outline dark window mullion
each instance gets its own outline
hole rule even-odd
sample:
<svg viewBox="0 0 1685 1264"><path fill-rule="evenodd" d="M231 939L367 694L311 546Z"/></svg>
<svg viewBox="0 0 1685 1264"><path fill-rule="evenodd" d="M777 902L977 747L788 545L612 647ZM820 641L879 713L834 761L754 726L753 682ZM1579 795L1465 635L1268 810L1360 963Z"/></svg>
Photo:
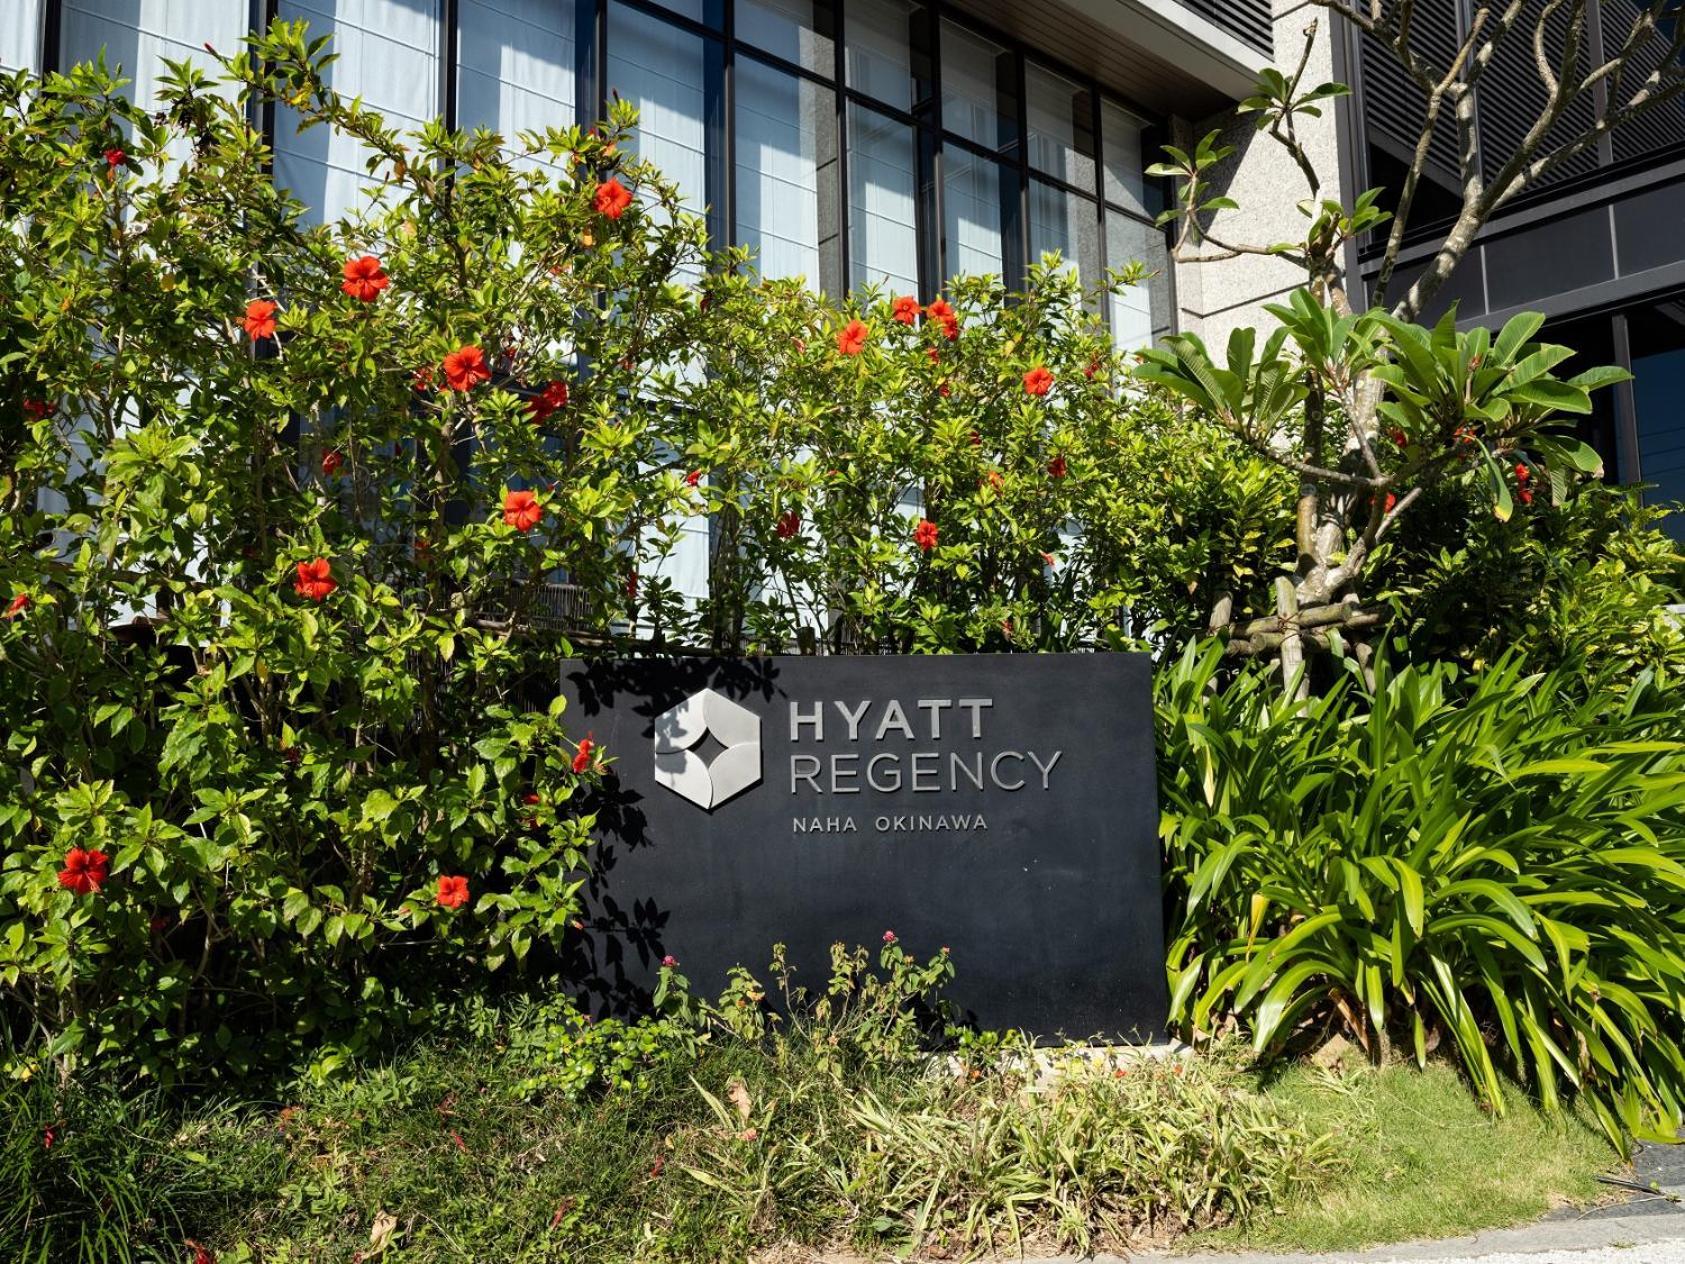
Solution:
<svg viewBox="0 0 1685 1264"><path fill-rule="evenodd" d="M734 103L734 5L726 4L724 16L724 39L705 40L704 137L704 196L711 245L720 251L738 243L735 216L735 187L736 177L734 136L736 127Z"/></svg>
<svg viewBox="0 0 1685 1264"><path fill-rule="evenodd" d="M458 44L460 13L459 0L439 0L440 37L439 58L439 111L447 131L455 131L458 125Z"/></svg>
<svg viewBox="0 0 1685 1264"><path fill-rule="evenodd" d="M1015 136L1008 142L1016 149L1016 162L1003 172L1002 270L1007 290L1021 289L1025 283L1031 258L1030 235L1027 94L1027 62L1020 48L1014 45L1009 47L1008 55L1011 59L1010 77L1014 80L1015 107L1013 125Z"/></svg>
<svg viewBox="0 0 1685 1264"><path fill-rule="evenodd" d="M835 207L836 239L836 258L838 262L838 292L834 297L841 301L852 290L851 250L852 215L849 153L852 140L848 117L848 99L845 87L846 63L845 0L835 0L830 9L834 54L833 59L836 161L837 166Z"/></svg>
<svg viewBox="0 0 1685 1264"><path fill-rule="evenodd" d="M577 125L583 129L593 125L605 115L604 84L606 77L604 50L607 9L606 0L579 0L575 12L575 97L574 108Z"/></svg>
<svg viewBox="0 0 1685 1264"><path fill-rule="evenodd" d="M913 69L922 50L929 80L922 101L915 90L913 122L915 129L915 216L921 287L928 296L940 292L948 278L943 179L942 128L941 13L939 4L932 0L917 10L914 20L918 29L909 28L909 66Z"/></svg>
<svg viewBox="0 0 1685 1264"><path fill-rule="evenodd" d="M62 18L63 0L45 0L41 16L39 30L38 65L43 76L63 69L61 62Z"/></svg>

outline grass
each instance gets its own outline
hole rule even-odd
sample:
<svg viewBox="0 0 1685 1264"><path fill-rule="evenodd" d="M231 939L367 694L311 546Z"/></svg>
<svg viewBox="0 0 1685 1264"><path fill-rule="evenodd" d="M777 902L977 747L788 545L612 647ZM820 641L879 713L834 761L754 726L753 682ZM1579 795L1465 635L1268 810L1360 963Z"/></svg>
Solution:
<svg viewBox="0 0 1685 1264"><path fill-rule="evenodd" d="M851 1249L871 1258L964 1259L994 1254L1124 1252L1169 1244L1330 1249L1457 1233L1533 1218L1561 1201L1590 1201L1615 1157L1588 1118L1548 1121L1515 1092L1502 1119L1488 1118L1451 1068L1321 1071L1299 1066L1261 1081L1227 1048L1202 1057L1105 1064L1073 1057L1052 1077L1015 1042L974 1041L952 1060L923 1056L907 1006L932 980L891 951L887 980L869 972L863 954L840 956L827 995L789 1025L760 1018L758 986L742 985L701 1021L590 1022L561 1000L498 1009L465 1003L460 1028L322 1083L300 1080L267 1106L130 1094L101 1080L0 1085L0 1260L137 1264L193 1259L199 1242L222 1264L281 1264L356 1259L592 1264L710 1264L809 1259L807 1248Z"/></svg>
<svg viewBox="0 0 1685 1264"><path fill-rule="evenodd" d="M1269 1097L1316 1133L1330 1136L1337 1176L1249 1224L1197 1235L1188 1241L1188 1247L1333 1251L1425 1238L1450 1237L1531 1220L1562 1204L1588 1204L1608 1192L1593 1179L1622 1165L1588 1113L1548 1119L1511 1086L1504 1115L1497 1119L1481 1110L1459 1072L1439 1063L1421 1072L1409 1065L1335 1073L1301 1065L1287 1070L1268 1087Z"/></svg>

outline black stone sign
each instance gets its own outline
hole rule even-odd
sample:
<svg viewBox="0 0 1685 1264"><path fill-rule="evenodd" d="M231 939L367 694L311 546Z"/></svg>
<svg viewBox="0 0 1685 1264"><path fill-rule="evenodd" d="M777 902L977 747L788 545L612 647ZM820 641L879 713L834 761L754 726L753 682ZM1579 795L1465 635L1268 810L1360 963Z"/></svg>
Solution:
<svg viewBox="0 0 1685 1264"><path fill-rule="evenodd" d="M591 733L613 763L596 802L601 850L587 894L589 932L580 964L591 1001L607 1010L634 1009L646 998L663 955L673 955L698 992L714 995L736 963L762 976L774 942L787 943L798 984L823 987L833 941L877 947L887 929L919 960L947 945L958 971L950 996L972 1020L990 1029L1022 1028L1042 1037L1153 1039L1161 1035L1167 1015L1149 661L1138 654L597 660L563 664L571 730Z"/></svg>

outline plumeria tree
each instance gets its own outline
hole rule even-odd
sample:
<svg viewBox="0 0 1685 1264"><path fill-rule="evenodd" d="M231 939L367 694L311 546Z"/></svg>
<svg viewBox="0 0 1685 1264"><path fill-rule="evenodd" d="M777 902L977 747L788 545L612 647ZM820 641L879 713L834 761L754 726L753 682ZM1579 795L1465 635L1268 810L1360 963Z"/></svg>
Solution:
<svg viewBox="0 0 1685 1264"><path fill-rule="evenodd" d="M1306 654L1354 642L1362 653L1383 618L1369 580L1399 520L1449 482L1475 489L1498 518L1559 503L1576 481L1603 473L1598 455L1574 434L1596 390L1625 378L1622 371L1599 367L1564 380L1555 372L1572 350L1537 340L1544 317L1520 315L1499 331L1457 329L1454 310L1431 329L1415 324L1491 218L1518 195L1610 133L1685 94L1685 13L1678 0L1655 0L1636 7L1629 30L1594 58L1585 0L1477 0L1450 62L1438 65L1412 39L1417 6L1383 0L1315 0L1397 58L1426 101L1415 159L1388 212L1380 190L1366 190L1346 205L1328 194L1303 130L1349 90L1345 84L1307 79L1319 23L1309 23L1296 67L1266 71L1240 110L1284 150L1305 182L1303 237L1290 241L1239 241L1226 236L1220 216L1237 205L1218 188L1231 150L1213 132L1188 149L1171 148L1153 173L1177 180L1178 202L1163 218L1177 223L1174 257L1186 264L1213 265L1249 255L1285 260L1303 272L1303 288L1268 311L1280 324L1269 338L1241 329L1219 353L1193 335L1175 335L1147 354L1139 376L1171 392L1298 479L1294 563L1262 600L1221 593L1213 603L1211 623L1238 656L1278 658L1296 693L1307 691ZM1428 268L1395 300L1387 292L1436 133L1454 118L1459 142L1462 207ZM1521 52L1539 76L1544 103L1520 145L1490 180L1483 169L1475 113L1482 78L1495 60ZM1346 265L1361 241L1382 244L1367 312ZM1567 124L1575 108L1596 102L1595 121L1577 133ZM1558 23L1566 33L1559 52L1551 52Z"/></svg>

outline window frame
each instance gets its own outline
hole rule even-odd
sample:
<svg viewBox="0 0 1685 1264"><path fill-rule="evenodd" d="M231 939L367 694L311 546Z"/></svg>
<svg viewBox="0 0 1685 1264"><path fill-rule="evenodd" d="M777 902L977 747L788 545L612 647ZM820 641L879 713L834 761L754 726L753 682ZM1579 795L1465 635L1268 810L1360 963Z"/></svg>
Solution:
<svg viewBox="0 0 1685 1264"><path fill-rule="evenodd" d="M920 287L927 296L939 293L949 279L953 246L945 240L944 157L951 150L964 151L1000 164L1008 187L1003 198L1003 281L1009 289L1021 288L1032 261L1029 199L1033 182L1050 185L1089 205L1103 274L1111 255L1106 236L1108 218L1119 214L1167 235L1147 214L1107 199L1105 114L1107 103L1146 123L1143 157L1151 153L1167 129L1167 120L1089 75L958 9L952 0L912 0L909 12L909 69L915 83L910 110L880 99L847 83L849 0L813 0L817 27L828 28L834 53L826 69L813 69L737 37L735 0L710 0L701 22L655 0L575 0L575 118L602 118L607 107L608 23L611 3L700 38L720 50L720 83L705 85L704 143L710 244L722 250L736 239L736 61L740 57L831 90L835 101L838 171L827 196L839 227L828 269L849 290L853 277L850 159L853 148L849 109L855 105L912 128L915 139L915 223ZM1015 85L1014 118L1004 120L1005 143L993 151L943 127L941 33L945 22L999 45L1011 59ZM1090 190L1032 166L1029 151L1029 67L1033 65L1077 86L1087 94L1086 133L1093 145L1094 188ZM438 101L447 126L458 126L461 11L459 0L435 0L440 21ZM43 0L39 60L43 71L60 69L62 0ZM248 0L251 30L262 33L277 16L280 0ZM277 124L273 106L265 106L252 119L273 149ZM1159 278L1172 313L1177 311L1173 266ZM1164 181L1143 176L1149 206L1164 198ZM1111 328L1110 304L1101 304L1103 321Z"/></svg>

